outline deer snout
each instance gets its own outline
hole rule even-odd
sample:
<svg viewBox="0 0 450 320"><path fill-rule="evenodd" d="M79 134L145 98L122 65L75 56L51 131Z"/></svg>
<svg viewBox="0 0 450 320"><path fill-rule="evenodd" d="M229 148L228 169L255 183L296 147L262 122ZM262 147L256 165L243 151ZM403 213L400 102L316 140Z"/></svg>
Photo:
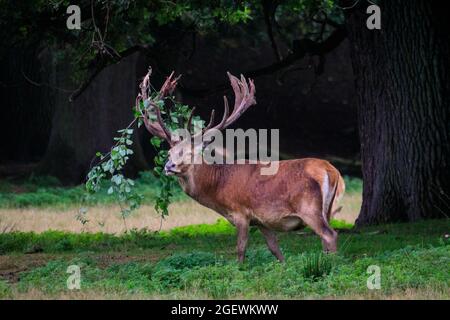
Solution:
<svg viewBox="0 0 450 320"><path fill-rule="evenodd" d="M166 163L164 167L164 171L166 175L172 175L176 173L176 165L169 159Z"/></svg>

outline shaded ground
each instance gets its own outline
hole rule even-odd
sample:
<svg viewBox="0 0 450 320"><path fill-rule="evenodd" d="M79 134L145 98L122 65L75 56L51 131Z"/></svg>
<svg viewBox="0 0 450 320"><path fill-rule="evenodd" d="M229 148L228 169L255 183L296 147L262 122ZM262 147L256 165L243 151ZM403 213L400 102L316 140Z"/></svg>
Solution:
<svg viewBox="0 0 450 320"><path fill-rule="evenodd" d="M38 254L10 255L4 255L0 256L0 279L12 284L20 282L20 277L21 273L25 272L44 266L51 261L63 258L69 260L75 258L77 254L44 254L40 253ZM146 262L148 263L155 262L161 257L158 255L152 255L148 253L142 254L141 255L137 254L130 255L120 252L113 252L106 254L96 254L93 258L97 266L102 269L114 264L124 264L132 262Z"/></svg>

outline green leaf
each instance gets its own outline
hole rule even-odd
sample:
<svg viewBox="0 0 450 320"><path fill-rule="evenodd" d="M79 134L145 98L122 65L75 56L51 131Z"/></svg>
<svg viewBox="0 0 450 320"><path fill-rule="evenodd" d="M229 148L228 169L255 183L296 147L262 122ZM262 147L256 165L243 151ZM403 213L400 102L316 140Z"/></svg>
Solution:
<svg viewBox="0 0 450 320"><path fill-rule="evenodd" d="M178 124L179 123L177 115L176 114L171 116L171 121L176 124Z"/></svg>
<svg viewBox="0 0 450 320"><path fill-rule="evenodd" d="M160 148L162 141L163 140L156 136L153 136L150 140L151 143L154 147L159 148Z"/></svg>

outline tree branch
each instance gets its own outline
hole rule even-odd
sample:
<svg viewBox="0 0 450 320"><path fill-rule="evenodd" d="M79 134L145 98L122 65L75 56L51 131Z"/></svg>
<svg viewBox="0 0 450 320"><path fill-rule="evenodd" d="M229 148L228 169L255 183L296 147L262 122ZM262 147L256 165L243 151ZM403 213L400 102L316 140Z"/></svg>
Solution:
<svg viewBox="0 0 450 320"><path fill-rule="evenodd" d="M245 77L255 78L273 73L289 66L308 55L315 55L322 56L339 46L347 36L346 28L341 27L332 32L328 38L321 42L316 42L309 39L305 39L295 40L293 43L293 52L280 61L261 68L247 71L243 73ZM194 97L200 97L222 91L228 87L228 82L224 82L212 88L202 89L194 89L185 87L180 83L178 88L184 93Z"/></svg>
<svg viewBox="0 0 450 320"><path fill-rule="evenodd" d="M84 91L102 70L108 66L114 63L119 61L124 58L137 52L143 52L148 53L148 47L144 45L135 45L119 53L118 61L117 59L111 60L113 59L102 59L101 62L97 63L95 69L85 81L70 95L69 100L70 102L74 101L77 97L83 93Z"/></svg>
<svg viewBox="0 0 450 320"><path fill-rule="evenodd" d="M271 0L267 1L268 0L264 1L262 6L263 8L264 18L267 30L267 33L273 50L275 55L275 57L278 62L282 60L282 57L276 42L273 31L272 18L276 9L277 4L272 2Z"/></svg>

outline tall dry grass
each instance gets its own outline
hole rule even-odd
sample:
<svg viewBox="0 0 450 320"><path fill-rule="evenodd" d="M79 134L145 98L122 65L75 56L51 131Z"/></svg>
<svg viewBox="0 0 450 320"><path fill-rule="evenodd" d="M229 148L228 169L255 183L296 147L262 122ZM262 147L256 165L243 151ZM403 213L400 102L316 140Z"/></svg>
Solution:
<svg viewBox="0 0 450 320"><path fill-rule="evenodd" d="M170 206L170 216L162 220L153 207L149 206L143 206L138 210L124 220L120 214L120 208L117 206L100 206L89 208L84 217L87 221L84 225L76 218L79 213L77 208L66 210L29 208L25 209L4 209L0 210L0 219L6 225L14 225L14 229L18 231L33 231L38 233L49 230L59 230L73 232L89 232L122 233L133 228L140 229L146 228L153 231L170 229L179 226L202 223L214 223L219 217L216 213L192 201L185 201L175 203Z"/></svg>
<svg viewBox="0 0 450 320"><path fill-rule="evenodd" d="M19 231L33 231L38 233L50 230L59 230L73 232L99 232L119 234L134 228L139 229L145 228L152 231L169 229L180 226L205 223L215 223L220 216L213 211L200 205L192 200L172 203L169 209L170 215L162 220L152 206L144 206L123 221L119 206L99 206L90 208L85 216L87 223L83 224L76 218L78 214L78 208L66 210L29 208L25 209L0 209L0 233L4 228L4 232ZM352 193L344 196L342 201L343 209L335 218L354 223L359 211L361 202L361 194Z"/></svg>
<svg viewBox="0 0 450 320"><path fill-rule="evenodd" d="M0 234L5 233L12 232L16 230L15 228L15 224L12 222L8 222L2 221L5 219L0 218Z"/></svg>

